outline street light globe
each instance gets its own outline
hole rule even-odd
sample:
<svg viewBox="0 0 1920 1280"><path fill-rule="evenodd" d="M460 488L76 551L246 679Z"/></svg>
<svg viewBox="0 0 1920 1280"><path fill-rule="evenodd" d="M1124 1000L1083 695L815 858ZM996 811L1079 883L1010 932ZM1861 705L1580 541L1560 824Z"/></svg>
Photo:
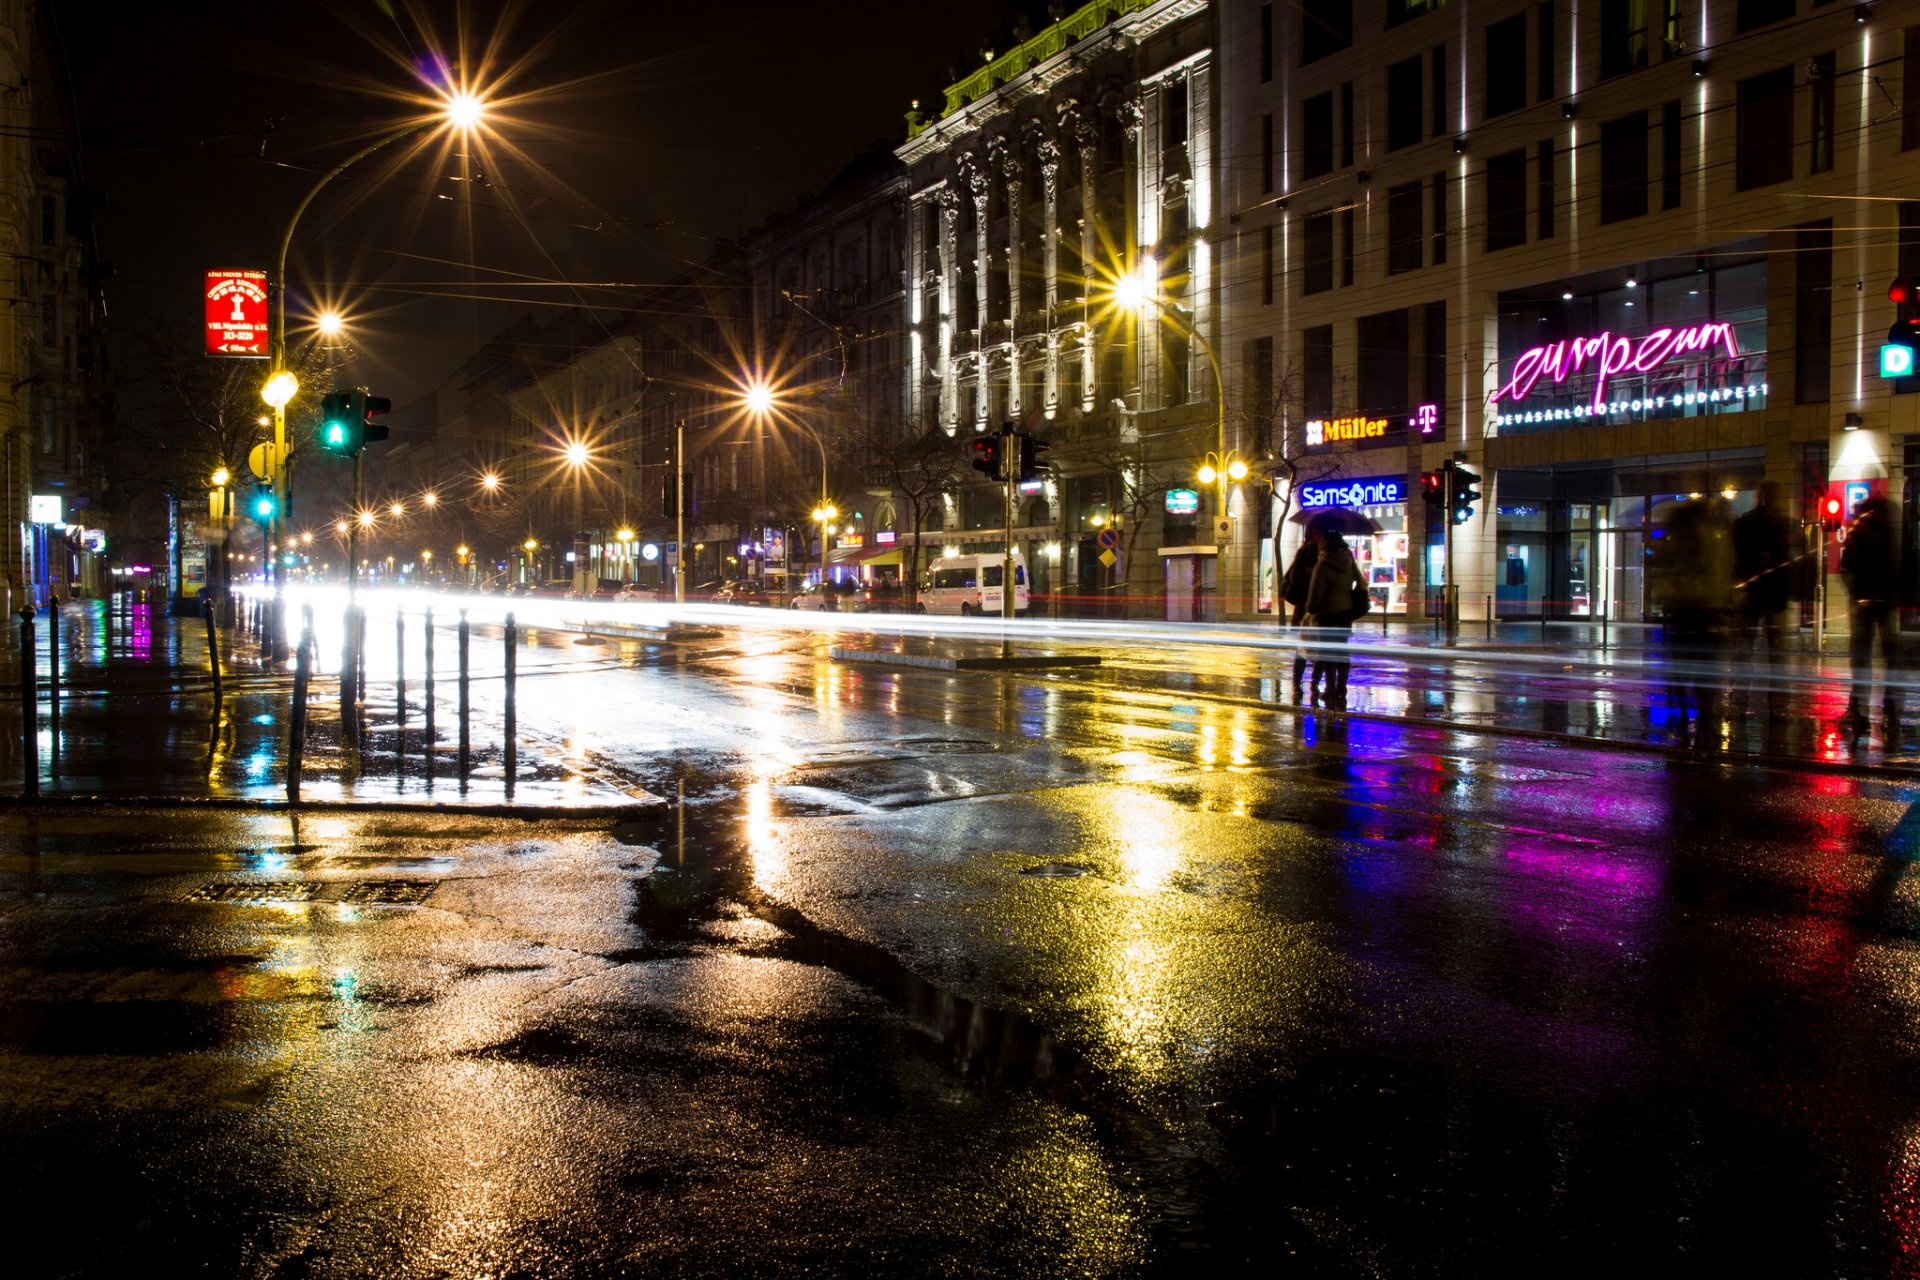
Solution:
<svg viewBox="0 0 1920 1280"><path fill-rule="evenodd" d="M342 330L344 326L344 320L338 312L330 310L321 313L316 319L315 324L319 332L326 336L337 336Z"/></svg>
<svg viewBox="0 0 1920 1280"><path fill-rule="evenodd" d="M538 546L537 540L530 538L523 543L523 549L530 553L536 550Z"/></svg>
<svg viewBox="0 0 1920 1280"><path fill-rule="evenodd" d="M392 516L397 519L404 515L405 511L404 505L400 501L395 501L389 505L389 511Z"/></svg>
<svg viewBox="0 0 1920 1280"><path fill-rule="evenodd" d="M1158 261L1149 255L1143 259L1133 271L1123 274L1115 281L1111 291L1114 304L1121 309L1137 311L1143 310L1158 301Z"/></svg>
<svg viewBox="0 0 1920 1280"><path fill-rule="evenodd" d="M458 91L449 96L445 101L444 114L447 122L462 130L472 129L484 121L487 105L476 96L466 91Z"/></svg>
<svg viewBox="0 0 1920 1280"><path fill-rule="evenodd" d="M268 405L276 410L282 410L298 391L299 383L292 373L282 370L272 375L262 389L262 398Z"/></svg>
<svg viewBox="0 0 1920 1280"><path fill-rule="evenodd" d="M485 472L481 478L481 486L489 492L496 492L501 483L500 478L495 472Z"/></svg>
<svg viewBox="0 0 1920 1280"><path fill-rule="evenodd" d="M429 549L423 549L421 553L421 557L423 561L430 564L433 558L433 552Z"/></svg>
<svg viewBox="0 0 1920 1280"><path fill-rule="evenodd" d="M428 491L422 495L422 501L425 506L429 508L433 508L437 506L437 493L433 491Z"/></svg>
<svg viewBox="0 0 1920 1280"><path fill-rule="evenodd" d="M589 458L589 450L584 443L576 441L570 443L565 447L564 456L568 465L576 469L585 466Z"/></svg>
<svg viewBox="0 0 1920 1280"><path fill-rule="evenodd" d="M344 535L348 530L349 526L347 521L343 519L336 522L335 527L336 534Z"/></svg>
<svg viewBox="0 0 1920 1280"><path fill-rule="evenodd" d="M224 466L220 466L212 473L211 480L213 486L223 488L228 485L231 478L229 470Z"/></svg>
<svg viewBox="0 0 1920 1280"><path fill-rule="evenodd" d="M375 514L370 510L366 510L359 513L359 522L362 527L371 527L375 521Z"/></svg>
<svg viewBox="0 0 1920 1280"><path fill-rule="evenodd" d="M463 544L456 548L456 553L459 559L463 561L470 555L470 549L467 545Z"/></svg>
<svg viewBox="0 0 1920 1280"><path fill-rule="evenodd" d="M1205 464L1198 470L1197 477L1201 483L1211 484L1215 482L1218 476L1216 468L1211 464Z"/></svg>
<svg viewBox="0 0 1920 1280"><path fill-rule="evenodd" d="M616 531L616 539L623 543L631 542L636 536L635 531L627 527L623 527Z"/></svg>
<svg viewBox="0 0 1920 1280"><path fill-rule="evenodd" d="M1247 477L1249 469L1245 461L1238 459L1234 459L1229 464L1227 470L1228 478L1234 482L1241 482Z"/></svg>
<svg viewBox="0 0 1920 1280"><path fill-rule="evenodd" d="M769 412L774 406L774 395L772 389L764 383L755 382L748 387L745 398L746 407L753 413L762 414Z"/></svg>

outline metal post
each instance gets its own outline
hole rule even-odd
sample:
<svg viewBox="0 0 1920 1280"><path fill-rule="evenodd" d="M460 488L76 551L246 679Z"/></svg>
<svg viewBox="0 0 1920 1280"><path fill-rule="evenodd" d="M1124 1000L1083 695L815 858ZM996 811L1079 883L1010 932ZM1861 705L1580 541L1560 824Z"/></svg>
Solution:
<svg viewBox="0 0 1920 1280"><path fill-rule="evenodd" d="M458 771L463 782L469 773L470 761L470 691L469 656L470 628L466 609L461 609L457 630L458 680Z"/></svg>
<svg viewBox="0 0 1920 1280"><path fill-rule="evenodd" d="M205 600L202 606L202 612L205 622L211 674L214 696L217 702L223 697L223 683L219 647L219 635L216 618L219 606L217 601Z"/></svg>
<svg viewBox="0 0 1920 1280"><path fill-rule="evenodd" d="M397 741L397 753L404 758L406 714L406 690L404 650L405 644L404 610L397 610L395 640Z"/></svg>
<svg viewBox="0 0 1920 1280"><path fill-rule="evenodd" d="M289 720L289 735L286 768L286 788L288 800L295 803L299 802L303 763L304 743L307 725L307 699L311 673L311 659L312 651L310 634L302 634L296 651L292 701Z"/></svg>
<svg viewBox="0 0 1920 1280"><path fill-rule="evenodd" d="M353 622L355 633L356 672L355 677L356 707L356 722L364 729L364 712L366 704L366 611L364 607L356 607L353 611Z"/></svg>
<svg viewBox="0 0 1920 1280"><path fill-rule="evenodd" d="M48 598L48 651L49 669L48 688L51 728L57 741L60 716L60 629L59 598L51 593Z"/></svg>
<svg viewBox="0 0 1920 1280"><path fill-rule="evenodd" d="M39 793L37 658L33 608L20 610L20 673L23 738L23 782L26 796L34 799Z"/></svg>
<svg viewBox="0 0 1920 1280"><path fill-rule="evenodd" d="M504 762L506 785L511 790L514 781L517 759L516 742L517 726L516 703L517 632L514 615L508 612L505 623L504 676L505 733Z"/></svg>
<svg viewBox="0 0 1920 1280"><path fill-rule="evenodd" d="M344 744L350 747L356 742L355 719L357 696L354 684L358 663L355 650L356 634L354 623L354 607L350 601L344 615L344 629L339 682L339 696L342 736Z"/></svg>
<svg viewBox="0 0 1920 1280"><path fill-rule="evenodd" d="M674 501L676 536L675 583L674 588L676 605L685 603L684 580L687 567L687 552L684 523L686 496L684 480L685 426L683 418L676 425L675 472L675 484Z"/></svg>
<svg viewBox="0 0 1920 1280"><path fill-rule="evenodd" d="M1443 531L1443 564L1444 570L1442 612L1444 634L1450 639L1454 634L1458 619L1455 593L1454 532L1453 509L1455 478L1455 464L1450 458L1443 467L1444 485L1444 501L1442 509Z"/></svg>
<svg viewBox="0 0 1920 1280"><path fill-rule="evenodd" d="M426 775L431 778L434 766L436 745L435 718L434 642L434 625L432 609L426 611L424 626L424 647L425 683L423 703L424 721L425 761Z"/></svg>
<svg viewBox="0 0 1920 1280"><path fill-rule="evenodd" d="M1493 596L1485 596L1486 608L1485 618L1487 639L1492 641L1494 633L1494 621Z"/></svg>

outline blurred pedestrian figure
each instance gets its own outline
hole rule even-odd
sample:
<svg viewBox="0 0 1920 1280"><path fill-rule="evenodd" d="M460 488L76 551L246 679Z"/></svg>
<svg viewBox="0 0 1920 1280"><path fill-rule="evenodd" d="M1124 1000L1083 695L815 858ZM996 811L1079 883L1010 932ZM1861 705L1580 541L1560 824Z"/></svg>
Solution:
<svg viewBox="0 0 1920 1280"><path fill-rule="evenodd" d="M1283 603L1290 608L1290 625L1298 632L1305 620L1307 599L1314 568L1319 554L1319 530L1310 524L1304 529L1304 536L1282 579L1280 592ZM1302 694L1308 660L1307 648L1303 640L1295 654L1292 680L1294 699L1298 702Z"/></svg>
<svg viewBox="0 0 1920 1280"><path fill-rule="evenodd" d="M1840 561L1840 572L1847 578L1850 598L1850 651L1853 687L1842 725L1860 736L1868 730L1867 706L1871 703L1873 641L1878 636L1887 673L1883 705L1883 736L1889 743L1897 738L1901 702L1894 682L1900 659L1895 609L1897 594L1894 536L1888 500L1877 496L1862 500L1848 529Z"/></svg>
<svg viewBox="0 0 1920 1280"><path fill-rule="evenodd" d="M1680 716L1681 737L1687 737L1689 701L1696 711L1693 725L1704 726L1713 716L1718 698L1717 675L1713 668L1718 659L1732 596L1730 540L1706 502L1696 499L1678 505L1658 532L1655 557L1656 593L1665 625L1670 661L1669 703Z"/></svg>
<svg viewBox="0 0 1920 1280"><path fill-rule="evenodd" d="M1734 590L1735 656L1741 663L1759 659L1762 652L1768 669L1764 679L1754 682L1755 688L1764 688L1766 707L1771 715L1782 714L1785 704L1776 669L1783 657L1784 617L1790 598L1793 561L1791 524L1780 511L1782 492L1779 482L1765 479L1758 488L1757 505L1734 521L1732 528ZM1742 695L1735 710L1745 713L1748 699Z"/></svg>
<svg viewBox="0 0 1920 1280"><path fill-rule="evenodd" d="M1314 630L1314 639L1322 644L1345 644L1349 640L1353 621L1368 610L1367 585L1349 548L1333 523L1309 522L1309 531L1318 527L1319 551L1309 583L1305 608L1307 625ZM1329 655L1324 651L1314 664L1313 695L1318 702L1323 690L1329 703L1345 704L1351 659L1343 648Z"/></svg>

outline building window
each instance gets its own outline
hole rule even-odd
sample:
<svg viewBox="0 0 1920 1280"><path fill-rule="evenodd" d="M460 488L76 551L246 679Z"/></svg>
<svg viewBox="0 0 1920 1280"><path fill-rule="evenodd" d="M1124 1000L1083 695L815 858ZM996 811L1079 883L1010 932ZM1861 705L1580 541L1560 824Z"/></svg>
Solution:
<svg viewBox="0 0 1920 1280"><path fill-rule="evenodd" d="M1418 143L1423 137L1422 64L1420 56L1416 56L1391 65L1387 72L1387 150L1392 151Z"/></svg>
<svg viewBox="0 0 1920 1280"><path fill-rule="evenodd" d="M1904 41L1902 113L1902 150L1920 149L1920 25L1906 28Z"/></svg>
<svg viewBox="0 0 1920 1280"><path fill-rule="evenodd" d="M1736 28L1739 33L1744 33L1762 26L1789 19L1795 15L1797 0L1739 0L1737 7Z"/></svg>
<svg viewBox="0 0 1920 1280"><path fill-rule="evenodd" d="M40 239L42 244L52 245L56 240L57 222L57 212L56 197L44 194L40 199Z"/></svg>
<svg viewBox="0 0 1920 1280"><path fill-rule="evenodd" d="M1525 71L1526 16L1523 12L1485 28L1484 98L1483 115L1490 117L1521 109L1527 103Z"/></svg>
<svg viewBox="0 0 1920 1280"><path fill-rule="evenodd" d="M1396 424L1409 416L1408 395L1411 377L1410 320L1408 309L1403 308L1360 318L1356 326L1356 375L1358 398L1357 409L1366 416L1385 417Z"/></svg>
<svg viewBox="0 0 1920 1280"><path fill-rule="evenodd" d="M1448 251L1447 242L1448 212L1447 204L1449 185L1445 171L1434 174L1431 185L1432 197L1432 262L1436 265L1446 264Z"/></svg>
<svg viewBox="0 0 1920 1280"><path fill-rule="evenodd" d="M1302 180L1311 180L1332 172L1334 165L1334 109L1333 94L1330 90L1302 101L1302 140L1300 150Z"/></svg>
<svg viewBox="0 0 1920 1280"><path fill-rule="evenodd" d="M1330 210L1308 215L1302 220L1301 257L1302 293L1309 295L1323 292L1333 289L1334 246L1333 241L1333 216Z"/></svg>
<svg viewBox="0 0 1920 1280"><path fill-rule="evenodd" d="M1261 292L1262 305L1273 305L1275 298L1275 242L1274 227L1269 225L1262 228L1261 237L1261 267L1262 271Z"/></svg>
<svg viewBox="0 0 1920 1280"><path fill-rule="evenodd" d="M1303 333L1302 386L1302 410L1307 419L1324 419L1333 416L1334 358L1333 328L1330 324L1307 328Z"/></svg>
<svg viewBox="0 0 1920 1280"><path fill-rule="evenodd" d="M1446 49L1443 45L1434 47L1430 53L1430 67L1429 76L1432 106L1431 132L1433 136L1440 136L1446 131L1447 111L1446 90L1447 82Z"/></svg>
<svg viewBox="0 0 1920 1280"><path fill-rule="evenodd" d="M1340 90L1340 162L1342 167L1353 167L1355 154L1355 111L1353 82L1347 81L1342 84Z"/></svg>
<svg viewBox="0 0 1920 1280"><path fill-rule="evenodd" d="M1649 62L1649 12L1659 0L1601 0L1600 12L1601 30L1600 74L1603 79L1647 66Z"/></svg>
<svg viewBox="0 0 1920 1280"><path fill-rule="evenodd" d="M1162 95L1160 124L1163 150L1185 146L1189 138L1188 83L1183 76L1174 79L1166 85Z"/></svg>
<svg viewBox="0 0 1920 1280"><path fill-rule="evenodd" d="M1736 188L1742 191L1787 180L1793 176L1794 86L1792 67L1780 69L1740 80L1737 86L1737 139Z"/></svg>
<svg viewBox="0 0 1920 1280"><path fill-rule="evenodd" d="M1486 170L1486 201L1487 251L1495 251L1526 244L1526 154L1524 149L1517 149L1489 158Z"/></svg>
<svg viewBox="0 0 1920 1280"><path fill-rule="evenodd" d="M1260 61L1260 83L1272 82L1274 66L1274 42L1273 5L1269 3L1261 5L1259 21Z"/></svg>
<svg viewBox="0 0 1920 1280"><path fill-rule="evenodd" d="M1555 4L1543 3L1536 6L1535 50L1537 83L1536 101L1547 101L1557 96L1557 60Z"/></svg>
<svg viewBox="0 0 1920 1280"><path fill-rule="evenodd" d="M1642 111L1604 123L1601 128L1600 168L1601 186L1600 220L1604 224L1642 216L1648 211L1648 171L1649 155L1647 114Z"/></svg>
<svg viewBox="0 0 1920 1280"><path fill-rule="evenodd" d="M1795 403L1822 403L1831 399L1831 347L1832 327L1833 239L1830 221L1798 228L1795 262Z"/></svg>
<svg viewBox="0 0 1920 1280"><path fill-rule="evenodd" d="M1302 0L1298 6L1301 17L1301 65L1306 65L1350 46L1352 29L1352 0Z"/></svg>
<svg viewBox="0 0 1920 1280"><path fill-rule="evenodd" d="M1252 393L1251 409L1254 416L1270 420L1278 416L1274 411L1274 341L1270 335L1248 340L1245 344L1245 376Z"/></svg>
<svg viewBox="0 0 1920 1280"><path fill-rule="evenodd" d="M1388 237L1387 272L1392 275L1423 268L1422 184L1417 181L1389 188L1387 195L1387 221Z"/></svg>
<svg viewBox="0 0 1920 1280"><path fill-rule="evenodd" d="M1273 117L1269 112L1261 117L1261 154L1260 165L1262 193L1271 193L1274 189L1274 138Z"/></svg>
<svg viewBox="0 0 1920 1280"><path fill-rule="evenodd" d="M1681 207L1682 151L1684 140L1682 130L1682 104L1678 99L1663 104L1662 121L1663 154L1662 159L1662 210L1671 210Z"/></svg>
<svg viewBox="0 0 1920 1280"><path fill-rule="evenodd" d="M1391 28L1411 19L1444 8L1446 0L1387 0L1386 9L1386 26Z"/></svg>
<svg viewBox="0 0 1920 1280"><path fill-rule="evenodd" d="M1537 238L1544 240L1553 238L1556 228L1555 222L1558 193L1556 186L1556 149L1553 140L1547 139L1538 143L1536 149L1536 198Z"/></svg>
<svg viewBox="0 0 1920 1280"><path fill-rule="evenodd" d="M1827 52L1816 56L1810 65L1810 173L1831 172L1834 162L1835 138L1837 61L1835 52Z"/></svg>
<svg viewBox="0 0 1920 1280"><path fill-rule="evenodd" d="M1354 285L1355 273L1356 237L1355 233L1356 221L1355 210L1351 205L1341 210L1341 242L1342 259L1341 282L1344 287Z"/></svg>
<svg viewBox="0 0 1920 1280"><path fill-rule="evenodd" d="M1443 300L1427 303L1424 308L1422 337L1423 363L1420 402L1443 407L1446 401L1446 304Z"/></svg>

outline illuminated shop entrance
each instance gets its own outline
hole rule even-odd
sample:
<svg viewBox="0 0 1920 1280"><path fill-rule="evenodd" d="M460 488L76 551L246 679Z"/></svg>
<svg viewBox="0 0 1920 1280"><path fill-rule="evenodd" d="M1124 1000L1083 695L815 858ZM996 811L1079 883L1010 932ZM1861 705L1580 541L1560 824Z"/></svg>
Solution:
<svg viewBox="0 0 1920 1280"><path fill-rule="evenodd" d="M1763 448L1619 460L1610 464L1504 468L1498 471L1492 575L1495 617L1502 619L1638 622L1658 620L1649 566L1662 526L1680 504L1700 501L1725 523L1753 507L1764 468Z"/></svg>

